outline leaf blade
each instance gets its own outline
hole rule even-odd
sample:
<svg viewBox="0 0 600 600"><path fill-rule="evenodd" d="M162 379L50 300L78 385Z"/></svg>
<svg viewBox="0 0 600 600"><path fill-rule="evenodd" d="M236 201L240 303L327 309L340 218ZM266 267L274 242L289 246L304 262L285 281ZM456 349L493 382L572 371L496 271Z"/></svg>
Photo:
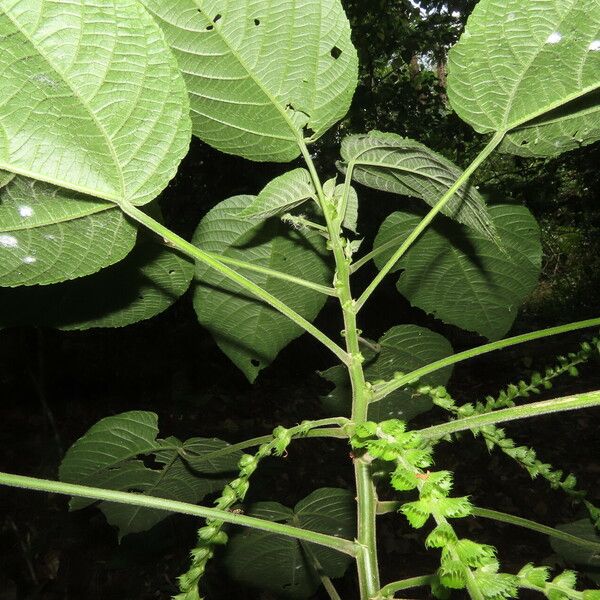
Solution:
<svg viewBox="0 0 600 600"><path fill-rule="evenodd" d="M0 14L0 34L5 41L0 66L4 75L5 94L0 99L0 168L55 185L113 201L127 200L140 205L152 200L172 178L189 142L189 124L184 84L159 29L139 4L130 0L118 3L102 0L95 4L72 5L66 12L62 3L38 3L33 0L17 3L4 0ZM115 89L120 101L115 105Z"/></svg>
<svg viewBox="0 0 600 600"><path fill-rule="evenodd" d="M415 141L395 134L374 131L367 134L349 136L342 141L341 155L346 164L354 164L353 179L368 187L396 194L420 198L433 207L456 181L462 173L460 169L444 157ZM493 226L482 197L472 186L466 185L453 196L442 209L443 214L479 231L490 237L494 235Z"/></svg>
<svg viewBox="0 0 600 600"><path fill-rule="evenodd" d="M489 208L504 252L499 252L497 245L474 231L441 219L418 240L395 266L395 270L403 270L397 285L399 291L415 305L448 323L479 333L493 340L502 337L510 328L515 318L518 306L535 286L541 267L541 249L538 224L526 208L512 205L497 205ZM375 242L375 247L386 244L387 239L407 237L422 218L419 214L402 211L392 214L383 224ZM390 249L375 258L376 265L381 268L394 250Z"/></svg>
<svg viewBox="0 0 600 600"><path fill-rule="evenodd" d="M296 158L300 152L297 141L306 126L313 131L312 140L319 137L347 112L357 79L357 56L350 40L350 28L339 0L307 1L285 0L275 3L264 0L240 0L223 2L219 0L144 0L144 5L155 17L177 57L190 92L194 134L221 151L240 155L252 160L285 162ZM331 53L334 47L342 52L336 59Z"/></svg>
<svg viewBox="0 0 600 600"><path fill-rule="evenodd" d="M595 1L585 5L575 0L532 1L524 3L513 0L492 1L486 0L478 4L468 21L464 34L449 54L448 95L452 105L461 118L470 124L480 133L517 130L507 136L500 150L530 156L551 156L600 139L597 100L584 110L573 101L597 91L599 87L600 55L597 51L600 34L600 4ZM558 119L550 124L530 122L544 115L553 115Z"/></svg>
<svg viewBox="0 0 600 600"><path fill-rule="evenodd" d="M273 309L208 267L198 264L196 268L196 285L193 300L198 319L211 333L219 346L250 381L254 380L262 368L266 367L288 343L303 333L301 328ZM240 210L252 202L254 197L237 196L220 203L205 216L193 237L193 243L202 249L278 270L324 285L329 284L332 276L331 267L325 255L323 238L312 232L300 232L287 229L285 225L275 219L258 224L240 217ZM245 275L284 302L306 319L313 320L318 315L327 298L317 291L288 283L261 273L252 272Z"/></svg>

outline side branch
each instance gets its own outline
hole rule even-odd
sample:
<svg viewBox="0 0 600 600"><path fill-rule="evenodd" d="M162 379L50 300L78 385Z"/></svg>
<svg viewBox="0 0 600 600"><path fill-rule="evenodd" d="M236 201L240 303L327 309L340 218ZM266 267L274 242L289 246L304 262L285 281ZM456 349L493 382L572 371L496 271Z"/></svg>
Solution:
<svg viewBox="0 0 600 600"><path fill-rule="evenodd" d="M284 315L318 340L330 350L345 364L349 364L349 356L342 348L311 323L283 302L253 282L229 267L209 253L205 252L179 236L157 221L130 203L122 202L118 204L125 214L163 238L168 244L196 261L204 263L251 293Z"/></svg>
<svg viewBox="0 0 600 600"><path fill-rule="evenodd" d="M447 203L461 187L467 183L470 177L475 171L489 156L501 142L504 136L503 132L495 134L482 151L435 205L412 232L409 236L387 262L360 297L356 303L356 312L362 307L377 287L385 277L394 267L399 260L432 222L435 217L444 207Z"/></svg>
<svg viewBox="0 0 600 600"><path fill-rule="evenodd" d="M432 439L438 439L461 431L478 429L486 426L535 416L585 408L600 406L600 390L591 392L514 407L455 420L442 424L418 430L419 434L425 438Z"/></svg>
<svg viewBox="0 0 600 600"><path fill-rule="evenodd" d="M600 542L596 542L570 534L564 532L555 528L544 525L531 520L498 511L476 507L472 507L472 516L494 520L517 526L537 532L566 542L570 544L576 545L596 553L600 555Z"/></svg>
<svg viewBox="0 0 600 600"><path fill-rule="evenodd" d="M371 402L375 402L381 400L396 390L418 381L425 375L466 360L491 352L538 339L582 329L600 326L600 317L550 328L530 333L519 335L494 342L461 352L437 361L406 374L395 378L385 383L373 387L373 396Z"/></svg>
<svg viewBox="0 0 600 600"><path fill-rule="evenodd" d="M351 556L356 556L356 544L349 540L287 525L225 511L167 499L111 490L23 476L0 472L0 485L59 494L130 505L207 518L211 518L236 525L257 529L312 543L337 550Z"/></svg>

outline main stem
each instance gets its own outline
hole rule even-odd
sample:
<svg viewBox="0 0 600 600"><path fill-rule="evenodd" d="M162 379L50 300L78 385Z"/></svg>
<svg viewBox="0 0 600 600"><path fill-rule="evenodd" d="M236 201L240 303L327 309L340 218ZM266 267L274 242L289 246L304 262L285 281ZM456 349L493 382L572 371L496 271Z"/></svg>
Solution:
<svg viewBox="0 0 600 600"><path fill-rule="evenodd" d="M336 267L334 284L343 314L346 351L349 358L346 364L351 382L352 394L352 413L351 420L357 425L367 420L369 396L363 369L363 358L360 350L356 314L357 314L356 301L353 299L350 280L351 270L351 259L345 253L341 225L344 217L343 208L347 202L347 198L342 198L339 211L325 195L314 164L306 146L302 140L301 145L302 153L311 174L324 215ZM354 465L357 495L357 551L356 556L360 596L361 600L367 600L375 596L380 588L379 571L377 557L376 528L376 517L377 497L369 465L361 459L355 459Z"/></svg>

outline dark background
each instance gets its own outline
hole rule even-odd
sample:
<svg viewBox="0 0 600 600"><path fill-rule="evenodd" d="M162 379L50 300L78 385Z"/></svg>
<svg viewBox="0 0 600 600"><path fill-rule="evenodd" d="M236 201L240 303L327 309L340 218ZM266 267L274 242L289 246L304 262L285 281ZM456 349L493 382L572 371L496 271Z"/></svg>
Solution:
<svg viewBox="0 0 600 600"><path fill-rule="evenodd" d="M235 442L269 432L278 424L290 425L321 415L318 397L329 389L316 372L332 365L329 353L308 336L293 342L251 387L197 323L188 294L158 318L123 329L74 333L18 328L0 332L0 470L55 479L61 454L99 418L133 409L157 411L163 435L218 437ZM0 600L32 599L59 600L167 599L175 590L175 577L185 570L197 523L188 518L171 517L148 533L130 536L119 546L116 535L95 508L68 514L64 497L0 489ZM482 139L452 113L444 96L446 49L455 42L475 1L421 2L424 12L401 0L346 0L361 61L360 83L349 117L317 144L318 162L322 175L334 175L340 137L377 128L416 138L465 167L483 146ZM600 252L599 149L598 144L549 160L531 160L497 155L475 176L484 194L526 204L541 222L545 255L541 283L524 305L513 330L517 333L599 315ZM436 464L455 471L457 494L470 494L476 504L553 524L576 519L581 509L495 452L489 456L482 443L465 436L463 445L441 446ZM161 201L168 226L187 237L214 204L234 194L255 193L289 165L258 165L218 153L195 139L189 155ZM254 477L247 501L273 499L291 505L318 487L327 486L352 487L352 469L345 443L309 441L294 442L286 460L268 460ZM537 448L541 458L576 474L592 500L600 498L599 410L553 416L509 426L510 435ZM554 355L574 349L586 334L574 334L478 359L456 369L450 387L459 401L478 399L552 361ZM385 516L379 526L383 582L433 571L437 554L425 552L422 541L399 516ZM395 324L414 321L447 335L457 350L482 342L477 337L446 326L411 308L396 292L392 277L372 298L373 310L366 310L360 327L373 339ZM461 526L477 540L498 545L503 567L512 573L528 561L552 563L552 550L543 536L488 521L469 520ZM397 207L397 198L362 189L360 232L370 239L383 218ZM226 585L217 560L206 580L213 598L270 599L270 595ZM600 388L600 368L597 362L582 369L581 377L559 383L553 395ZM342 327L335 306L328 304L316 323L335 336ZM338 587L343 599L354 599L354 574L350 571ZM444 416L431 412L422 421L437 421ZM410 593L411 597L426 597L426 590ZM373 274L365 267L363 279Z"/></svg>

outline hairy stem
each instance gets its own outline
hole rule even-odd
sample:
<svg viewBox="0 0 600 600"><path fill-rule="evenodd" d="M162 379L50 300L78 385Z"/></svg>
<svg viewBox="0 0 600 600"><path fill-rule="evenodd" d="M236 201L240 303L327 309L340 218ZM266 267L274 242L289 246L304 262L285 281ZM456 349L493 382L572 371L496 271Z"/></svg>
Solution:
<svg viewBox="0 0 600 600"><path fill-rule="evenodd" d="M534 521L519 517L506 513L478 507L472 507L471 512L473 516L497 521L513 525L534 531L550 537L555 538L600 554L600 542L595 542L591 540L566 533L553 527L547 526ZM377 514L381 515L399 511L403 504L401 501L384 501L377 504Z"/></svg>
<svg viewBox="0 0 600 600"><path fill-rule="evenodd" d="M379 401L394 391L407 385L418 381L425 375L455 364L487 353L527 342L547 337L581 329L600 326L600 317L550 328L534 332L519 335L494 342L461 352L437 361L377 386L374 386L374 394L371 402Z"/></svg>
<svg viewBox="0 0 600 600"><path fill-rule="evenodd" d="M418 430L419 434L425 438L438 439L457 432L476 429L489 425L495 424L552 413L585 408L596 406L600 406L600 390L586 393L509 408L455 420L442 424Z"/></svg>
<svg viewBox="0 0 600 600"><path fill-rule="evenodd" d="M130 505L207 518L217 519L224 522L269 532L313 543L322 546L334 549L354 557L358 551L356 543L349 540L283 524L220 510L172 500L138 494L98 488L23 476L0 472L0 485L38 491L54 493Z"/></svg>
<svg viewBox="0 0 600 600"><path fill-rule="evenodd" d="M348 434L343 427L351 422L348 419L342 417L319 420L310 422L308 431L305 423L289 429L291 436L296 439L300 439L304 437L315 438L335 438L348 439ZM234 444L229 445L218 450L213 451L206 456L207 459L212 460L239 451L258 446L271 441L273 437L272 434L253 438ZM340 427L332 428L325 427L329 425L337 425ZM173 449L180 449L176 445Z"/></svg>
<svg viewBox="0 0 600 600"><path fill-rule="evenodd" d="M476 507L473 507L472 512L474 516L498 521L528 529L566 542L570 544L576 545L596 553L600 554L600 542L595 542L591 540L572 535L551 527L524 518L493 510Z"/></svg>
<svg viewBox="0 0 600 600"><path fill-rule="evenodd" d="M360 348L359 334L356 317L356 303L352 296L350 280L350 267L351 259L345 254L342 233L343 214L325 197L314 163L303 141L300 147L312 178L325 219L336 267L334 284L343 314L346 351L349 359L346 364L351 382L352 394L352 421L357 425L367 420L369 397L362 364L363 360ZM361 600L367 600L373 597L380 588L376 538L376 507L377 499L369 465L359 459L355 459L355 474L357 493L357 567ZM346 206L350 187L347 183L339 207Z"/></svg>
<svg viewBox="0 0 600 600"><path fill-rule="evenodd" d="M495 135L481 152L429 212L398 249L386 263L357 301L355 310L359 311L377 287L394 267L398 261L406 252L431 223L435 217L462 186L467 184L470 177L475 171L490 155L500 143L504 137L504 133L500 133Z"/></svg>
<svg viewBox="0 0 600 600"><path fill-rule="evenodd" d="M290 275L286 273L233 258L208 252L206 252L206 255L224 264L238 267L241 269L261 273L273 278L282 280L317 291L323 294L331 296L336 296L335 289L325 286L297 277Z"/></svg>
<svg viewBox="0 0 600 600"><path fill-rule="evenodd" d="M338 357L343 363L347 364L349 360L347 353L337 344L311 323L280 300L253 282L229 267L212 255L191 244L139 209L128 202L121 202L119 205L125 214L163 238L168 245L197 261L204 263L251 293L284 315L318 340Z"/></svg>
<svg viewBox="0 0 600 600"><path fill-rule="evenodd" d="M431 575L419 576L397 581L388 584L381 589L375 599L375 600L386 599L392 596L397 592L402 590L430 585L436 578L436 574L429 574Z"/></svg>

